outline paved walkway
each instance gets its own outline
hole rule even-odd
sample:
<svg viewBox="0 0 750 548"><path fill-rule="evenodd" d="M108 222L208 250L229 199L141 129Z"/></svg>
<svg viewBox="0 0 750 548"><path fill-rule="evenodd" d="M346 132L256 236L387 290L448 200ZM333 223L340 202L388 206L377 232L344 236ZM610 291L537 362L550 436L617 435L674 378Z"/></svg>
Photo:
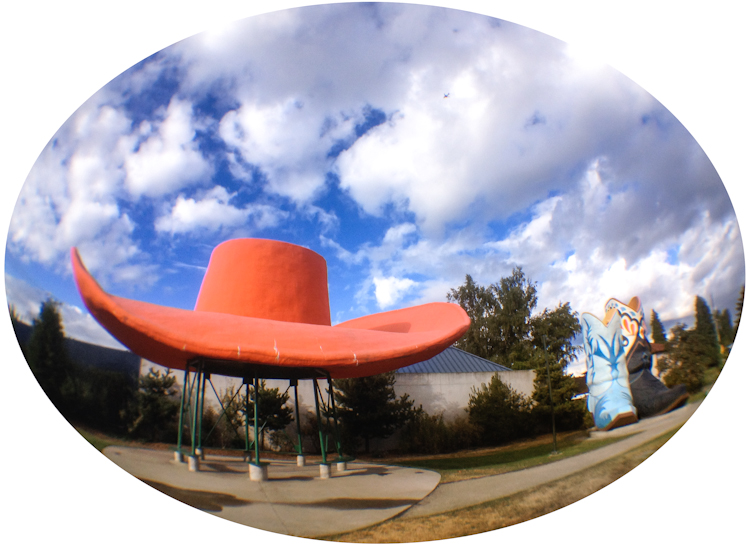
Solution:
<svg viewBox="0 0 750 548"><path fill-rule="evenodd" d="M104 449L105 456L136 477L183 501L228 520L265 530L297 536L314 538L358 529L384 521L404 511L433 491L441 478L437 472L384 465L353 462L347 463L347 471L338 472L333 464L330 478L321 480L318 463L299 467L293 461L269 461L268 482L250 481L248 465L237 458L206 455L206 460L201 462L199 472L189 472L187 464L174 462L172 452L113 446Z"/></svg>
<svg viewBox="0 0 750 548"><path fill-rule="evenodd" d="M623 436L629 434L636 434L626 439L592 451L544 465L499 475L455 482L440 485L427 497L403 513L404 517L426 516L454 510L508 496L556 480L598 464L647 442L684 423L697 408L699 404L693 404L664 415L647 419L609 432L592 432L592 439Z"/></svg>
<svg viewBox="0 0 750 548"><path fill-rule="evenodd" d="M291 535L312 538L351 531L378 523L400 514L406 517L428 516L477 504L517 493L583 470L647 442L684 423L699 405L693 404L663 416L647 419L611 432L594 432L592 438L635 434L629 438L583 454L525 470L439 485L440 474L430 471L376 464L349 462L347 471L337 472L334 464L331 479L320 479L317 463L298 468L294 462L270 461L268 482L249 481L248 465L235 458L208 455L199 472L188 472L187 464L174 462L171 452L112 446L106 448L103 453L126 471L177 498L223 518L260 529Z"/></svg>

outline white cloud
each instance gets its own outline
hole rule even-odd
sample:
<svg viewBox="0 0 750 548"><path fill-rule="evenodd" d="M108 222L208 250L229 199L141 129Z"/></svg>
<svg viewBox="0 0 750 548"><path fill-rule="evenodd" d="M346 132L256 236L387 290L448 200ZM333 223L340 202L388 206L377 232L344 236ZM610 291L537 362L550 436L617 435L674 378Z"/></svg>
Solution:
<svg viewBox="0 0 750 548"><path fill-rule="evenodd" d="M216 186L199 199L178 196L175 203L169 212L155 220L155 229L159 232L166 232L174 235L208 230L215 231L246 225L251 219L255 227L260 229L275 226L289 214L269 205L257 204L251 204L243 208L235 207L229 203L237 194L230 194L224 187Z"/></svg>
<svg viewBox="0 0 750 548"><path fill-rule="evenodd" d="M202 155L195 140L196 131L192 117L192 107L189 102L173 99L167 108L162 122L158 124L146 121L142 123L138 131L141 141L135 150L125 157L125 168L127 175L125 183L128 190L135 196L145 195L153 197L171 193L190 186L204 184L209 181L213 173L211 165Z"/></svg>
<svg viewBox="0 0 750 548"><path fill-rule="evenodd" d="M267 178L266 190L302 203L311 201L325 184L325 178L332 161L328 156L329 150L338 140L352 137L355 124L363 119L361 113L332 115L319 109L314 99L304 99L300 97L286 99L263 105L248 99L241 107L224 114L219 126L219 134L230 149L229 155L234 175L248 180L252 173L245 165L254 166L261 170Z"/></svg>
<svg viewBox="0 0 750 548"><path fill-rule="evenodd" d="M373 283L375 287L374 292L378 307L381 309L391 306L401 299L406 292L416 285L414 281L407 278L397 278L390 276L386 278L382 277L373 277Z"/></svg>
<svg viewBox="0 0 750 548"><path fill-rule="evenodd" d="M123 159L134 143L129 131L131 121L122 110L100 102L108 95L102 91L81 107L59 131L45 148L26 179L11 219L8 247L24 261L35 261L62 273L70 270L69 257L70 247L78 246L88 266L102 275L102 281L121 279L127 269L140 284L152 283L156 278L152 267L142 262L143 256L132 237L135 226L128 214L122 211L118 202L124 178Z"/></svg>

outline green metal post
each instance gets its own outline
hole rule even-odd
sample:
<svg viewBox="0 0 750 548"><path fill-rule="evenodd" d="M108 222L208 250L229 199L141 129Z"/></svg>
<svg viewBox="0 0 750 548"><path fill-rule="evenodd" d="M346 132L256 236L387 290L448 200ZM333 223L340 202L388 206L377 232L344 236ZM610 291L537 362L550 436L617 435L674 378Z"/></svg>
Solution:
<svg viewBox="0 0 750 548"><path fill-rule="evenodd" d="M201 450L201 454L203 455L202 434L202 425L204 408L205 394L206 379L206 375L205 370L202 374L202 379L200 387L200 404L198 424L198 433L197 438L198 446Z"/></svg>
<svg viewBox="0 0 750 548"><path fill-rule="evenodd" d="M249 432L249 422L250 418L249 413L249 382L246 378L242 380L245 381L245 443L245 453L248 454L250 449ZM248 458L249 461L249 455Z"/></svg>
<svg viewBox="0 0 750 548"><path fill-rule="evenodd" d="M299 410L298 397L298 379L294 379L289 381L293 384L294 389L295 407L295 416L297 432L298 442L297 447L297 451L298 455L303 455L302 450L302 444L301 427Z"/></svg>
<svg viewBox="0 0 750 548"><path fill-rule="evenodd" d="M314 386L314 390L316 413L319 433L320 447L321 445L322 463L327 465L326 446L325 448L324 437L322 431L322 424L321 420L318 397L319 398L318 392L319 390L317 379L313 379Z"/></svg>
<svg viewBox="0 0 750 548"><path fill-rule="evenodd" d="M254 435L255 457L255 464L260 467L260 459L259 436L258 432L259 412L259 400L258 377L256 371L254 378L254 392L253 396L254 410Z"/></svg>
<svg viewBox="0 0 750 548"><path fill-rule="evenodd" d="M333 413L334 431L336 446L340 462L343 461L342 444L341 446L340 434L338 426L338 420L336 407L335 400L335 396L331 378L329 373L327 380L328 380L329 389L330 405L332 408Z"/></svg>
<svg viewBox="0 0 750 548"><path fill-rule="evenodd" d="M186 364L181 395L180 408L180 413L178 423L178 433L177 450L181 453L182 440L183 430L183 421L185 410L185 395L187 388L188 381L189 375L188 377L189 366Z"/></svg>
<svg viewBox="0 0 750 548"><path fill-rule="evenodd" d="M196 434L198 418L198 404L200 384L200 379L202 372L202 360L198 365L194 378L195 390L195 398L193 407L192 438L191 455L196 456L195 448L196 450ZM191 398L192 396L192 390L191 392Z"/></svg>

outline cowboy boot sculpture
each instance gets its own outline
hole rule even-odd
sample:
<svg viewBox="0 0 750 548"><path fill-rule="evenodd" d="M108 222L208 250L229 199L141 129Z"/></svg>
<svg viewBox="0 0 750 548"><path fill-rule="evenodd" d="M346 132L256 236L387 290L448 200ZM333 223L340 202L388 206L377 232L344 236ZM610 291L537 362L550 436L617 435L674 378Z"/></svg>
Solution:
<svg viewBox="0 0 750 548"><path fill-rule="evenodd" d="M688 398L688 394L684 385L679 385L669 388L653 375L651 371L652 359L651 347L647 339L642 306L639 297L633 297L627 305L613 298L609 300L605 306L605 310L609 314L611 310L616 310L620 317L620 324L625 352L629 381L633 402L637 410L639 419L668 412L685 404Z"/></svg>
<svg viewBox="0 0 750 548"><path fill-rule="evenodd" d="M582 314L584 346L586 357L586 380L589 390L587 405L593 416L595 426L601 430L608 430L638 421L636 410L633 404L631 395L620 323L620 314L614 309L608 322L603 322L589 313Z"/></svg>

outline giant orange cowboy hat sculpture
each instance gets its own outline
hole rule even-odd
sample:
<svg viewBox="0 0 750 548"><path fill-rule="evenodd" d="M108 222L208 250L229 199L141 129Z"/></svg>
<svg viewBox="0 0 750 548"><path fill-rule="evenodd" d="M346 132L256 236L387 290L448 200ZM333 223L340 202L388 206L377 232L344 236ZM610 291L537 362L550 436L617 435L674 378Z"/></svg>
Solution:
<svg viewBox="0 0 750 548"><path fill-rule="evenodd" d="M206 382L213 373L242 378L246 389L245 398L246 428L251 419L248 406L250 378L254 378L253 417L258 417L258 378L288 379L294 388L298 443L298 463L304 463L297 396L297 379L312 379L322 455L321 477L330 477L321 425L318 378L346 378L367 376L390 371L429 359L447 348L468 330L470 320L462 308L451 303L433 303L366 316L331 326L326 263L322 256L306 248L278 241L259 239L234 239L221 244L213 250L193 311L178 309L114 296L104 291L86 269L77 250L71 251L74 276L84 303L96 320L119 341L141 357L166 367L185 370L175 459L182 462L182 428L189 371L194 370L195 401L192 407L192 454L189 458L190 469L198 470L198 454L202 455L200 430ZM255 463L250 465L250 478L263 481L267 478L267 469L261 465L258 445L255 441ZM329 389L335 429L337 425L334 392ZM253 420L254 440L258 440L258 421ZM344 459L336 433L339 462ZM246 452L250 452L249 435L246 431ZM193 391L189 388L188 407Z"/></svg>
<svg viewBox="0 0 750 548"><path fill-rule="evenodd" d="M284 242L261 239L236 239L224 242L213 250L194 310L178 309L114 296L104 291L86 269L77 250L71 251L74 276L83 301L96 320L119 341L139 356L168 368L183 369L193 360L203 359L212 364L215 372L232 376L244 376L250 364L264 378L306 378L329 375L333 378L362 377L389 371L429 359L447 348L468 330L470 320L462 308L453 303L433 303L370 315L331 326L326 263L323 257L309 249Z"/></svg>

